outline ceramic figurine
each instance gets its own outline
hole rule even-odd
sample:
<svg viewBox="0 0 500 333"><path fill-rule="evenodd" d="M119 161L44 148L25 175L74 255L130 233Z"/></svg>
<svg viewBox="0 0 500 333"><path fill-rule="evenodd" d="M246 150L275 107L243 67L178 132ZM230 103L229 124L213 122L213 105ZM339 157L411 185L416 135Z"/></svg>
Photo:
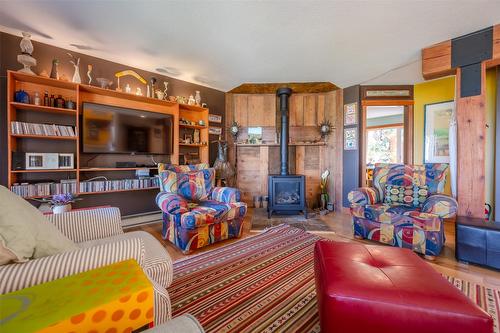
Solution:
<svg viewBox="0 0 500 333"><path fill-rule="evenodd" d="M164 92L163 90L164 95L164 99L168 99L167 98L168 84L169 83L164 81L163 83L165 87Z"/></svg>
<svg viewBox="0 0 500 333"><path fill-rule="evenodd" d="M125 92L127 93L131 93L131 89L132 90L129 84L127 83L125 88Z"/></svg>
<svg viewBox="0 0 500 333"><path fill-rule="evenodd" d="M74 67L74 73L72 78L72 82L75 83L81 83L81 79L79 71L80 59L81 58L76 58L70 53L66 53L70 56L71 60L69 61Z"/></svg>
<svg viewBox="0 0 500 333"><path fill-rule="evenodd" d="M97 78L96 80L99 84L101 88L106 89L112 85L113 85L113 82L110 80L106 78Z"/></svg>
<svg viewBox="0 0 500 333"><path fill-rule="evenodd" d="M22 32L23 37L20 43L20 46L22 54L17 56L17 61L24 66L19 72L32 75L37 75L31 70L31 66L36 66L37 62L35 58L32 57L33 47L31 40L31 35L26 32Z"/></svg>
<svg viewBox="0 0 500 333"><path fill-rule="evenodd" d="M195 105L196 102L194 96L192 95L190 95L188 101L188 103L186 104L191 105Z"/></svg>
<svg viewBox="0 0 500 333"><path fill-rule="evenodd" d="M91 76L93 68L93 65L89 64L88 67L87 75L88 79L88 85L91 85L92 81L92 76Z"/></svg>
<svg viewBox="0 0 500 333"><path fill-rule="evenodd" d="M165 99L164 98L164 92L158 89L157 91L156 89L156 97L161 100Z"/></svg>
<svg viewBox="0 0 500 333"><path fill-rule="evenodd" d="M141 96L143 96L142 91L140 87L137 87L136 90L136 95Z"/></svg>
<svg viewBox="0 0 500 333"><path fill-rule="evenodd" d="M201 98L200 91L195 91L195 102L197 106L200 106L201 104Z"/></svg>
<svg viewBox="0 0 500 333"><path fill-rule="evenodd" d="M59 75L58 70L59 60L57 59L53 59L52 62L52 67L50 75L50 78L55 79L59 79Z"/></svg>

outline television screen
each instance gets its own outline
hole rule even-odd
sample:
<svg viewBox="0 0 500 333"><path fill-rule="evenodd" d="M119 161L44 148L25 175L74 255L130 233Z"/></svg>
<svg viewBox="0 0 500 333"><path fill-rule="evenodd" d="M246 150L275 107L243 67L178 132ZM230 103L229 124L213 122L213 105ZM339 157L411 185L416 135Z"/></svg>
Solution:
<svg viewBox="0 0 500 333"><path fill-rule="evenodd" d="M82 133L83 153L90 153L153 154L164 154L168 155L172 154L173 144L173 116L171 115L112 106L92 103L83 103Z"/></svg>

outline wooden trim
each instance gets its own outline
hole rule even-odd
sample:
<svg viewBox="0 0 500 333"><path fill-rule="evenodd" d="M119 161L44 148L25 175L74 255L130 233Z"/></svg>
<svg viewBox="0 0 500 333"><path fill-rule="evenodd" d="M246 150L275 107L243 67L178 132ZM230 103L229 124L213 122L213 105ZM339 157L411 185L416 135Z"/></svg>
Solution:
<svg viewBox="0 0 500 333"><path fill-rule="evenodd" d="M393 124L388 124L376 126L368 126L364 129L369 130L370 130L386 128L397 128L404 127L404 123L395 123Z"/></svg>
<svg viewBox="0 0 500 333"><path fill-rule="evenodd" d="M363 187L367 186L366 173L366 156L367 152L366 147L367 140L366 136L367 132L366 119L367 111L367 107L362 102L362 106L360 109L361 115L360 120L358 144L359 144L359 168L360 172L359 177L359 187Z"/></svg>
<svg viewBox="0 0 500 333"><path fill-rule="evenodd" d="M361 91L360 92L361 98L364 102L364 100L388 100L392 101L397 100L399 101L404 100L413 100L414 92L413 85L366 85L360 87ZM398 91L400 90L407 90L410 94L407 96L367 96L368 91Z"/></svg>
<svg viewBox="0 0 500 333"><path fill-rule="evenodd" d="M414 129L414 114L413 109L414 111L413 105L406 105L404 113L404 140L405 140L404 144L405 148L404 155L404 163L411 165L413 164L413 157L414 137L413 133Z"/></svg>
<svg viewBox="0 0 500 333"><path fill-rule="evenodd" d="M301 93L322 93L334 91L340 89L340 88L330 82L290 82L288 83L245 83L228 91L228 93L239 94L276 94L277 89L282 87L286 87L291 88L294 94Z"/></svg>
<svg viewBox="0 0 500 333"><path fill-rule="evenodd" d="M422 50L422 75L426 80L433 79L455 74L455 70L451 66L451 40L447 40L449 41L442 42L423 49Z"/></svg>
<svg viewBox="0 0 500 333"><path fill-rule="evenodd" d="M397 106L414 105L414 101L412 100L362 100L361 104L363 105L361 106Z"/></svg>

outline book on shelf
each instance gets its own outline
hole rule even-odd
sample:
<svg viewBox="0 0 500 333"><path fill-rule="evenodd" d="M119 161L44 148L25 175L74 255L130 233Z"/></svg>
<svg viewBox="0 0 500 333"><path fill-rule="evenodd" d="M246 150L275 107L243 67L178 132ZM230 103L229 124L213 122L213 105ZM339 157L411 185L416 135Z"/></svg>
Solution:
<svg viewBox="0 0 500 333"><path fill-rule="evenodd" d="M76 137L76 131L73 126L50 124L43 124L22 122L16 121L11 121L11 133L15 135L30 135L49 136L53 136Z"/></svg>

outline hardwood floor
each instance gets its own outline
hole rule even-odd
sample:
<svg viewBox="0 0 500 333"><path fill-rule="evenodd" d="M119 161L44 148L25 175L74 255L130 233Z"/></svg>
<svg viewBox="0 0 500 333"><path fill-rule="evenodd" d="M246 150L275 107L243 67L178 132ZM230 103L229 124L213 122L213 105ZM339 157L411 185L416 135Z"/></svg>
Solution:
<svg viewBox="0 0 500 333"><path fill-rule="evenodd" d="M496 288L500 288L500 272L484 268L474 265L457 262L454 251L455 245L455 227L453 222L445 222L445 233L446 241L444 251L433 261L428 261L438 272ZM352 234L351 219L351 215L344 213L336 212L320 217L336 233L320 233L319 235L336 241L355 242L362 242L368 244L379 244L371 241L354 239ZM137 227L127 228L126 231L144 230L150 233L156 237L164 245L174 261L191 256L183 254L169 242L162 239L161 234L162 223L154 223ZM259 232L251 231L251 218L253 214L253 209L249 209L247 216L244 221L243 238L249 237ZM229 244L239 240L228 240L202 249L190 255L195 255Z"/></svg>

